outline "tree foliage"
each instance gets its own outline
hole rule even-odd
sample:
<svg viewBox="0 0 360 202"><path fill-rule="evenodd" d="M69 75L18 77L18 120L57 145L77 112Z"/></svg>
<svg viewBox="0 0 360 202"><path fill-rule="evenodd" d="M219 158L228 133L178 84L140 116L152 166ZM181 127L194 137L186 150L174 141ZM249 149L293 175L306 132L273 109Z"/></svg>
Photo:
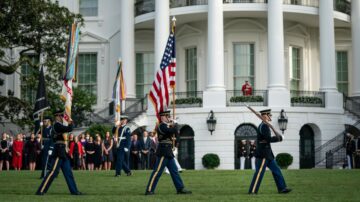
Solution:
<svg viewBox="0 0 360 202"><path fill-rule="evenodd" d="M66 46L68 38L68 30L70 25L75 21L83 23L81 15L72 13L65 7L61 7L56 3L54 3L49 0L0 0L0 72L7 75L16 74L20 74L21 82L30 88L36 91L39 73L39 69L42 64L45 67L45 80L48 97L52 111L63 106L59 98L61 90L60 80L65 63ZM0 95L0 118L7 119L23 127L31 123L33 103L17 98L13 96L14 92L9 91L8 95ZM85 113L91 111L91 106L95 101L94 96L90 95L79 89L74 89L73 108L73 114L81 116ZM17 69L26 63L32 70L26 77ZM45 55L41 65L39 60L31 60L30 55L39 57L41 55ZM82 121L74 120L78 123ZM45 113L51 113L51 110ZM75 94L78 93L80 97Z"/></svg>

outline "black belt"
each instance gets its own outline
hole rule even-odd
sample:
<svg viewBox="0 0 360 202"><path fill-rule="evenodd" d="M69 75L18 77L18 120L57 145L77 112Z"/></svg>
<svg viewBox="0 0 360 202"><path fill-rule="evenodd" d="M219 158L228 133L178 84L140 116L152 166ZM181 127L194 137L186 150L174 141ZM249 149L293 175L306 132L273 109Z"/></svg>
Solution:
<svg viewBox="0 0 360 202"><path fill-rule="evenodd" d="M42 138L42 140L51 140L51 138Z"/></svg>
<svg viewBox="0 0 360 202"><path fill-rule="evenodd" d="M159 144L172 144L172 141L161 141L163 142L159 142Z"/></svg>

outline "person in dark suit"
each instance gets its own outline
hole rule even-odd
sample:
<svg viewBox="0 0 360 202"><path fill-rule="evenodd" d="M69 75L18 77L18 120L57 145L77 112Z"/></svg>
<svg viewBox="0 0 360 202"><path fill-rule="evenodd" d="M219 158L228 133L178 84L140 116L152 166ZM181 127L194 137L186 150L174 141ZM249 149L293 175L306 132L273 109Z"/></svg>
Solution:
<svg viewBox="0 0 360 202"><path fill-rule="evenodd" d="M248 194L257 194L264 174L267 166L271 170L279 193L285 194L290 192L292 190L287 187L284 178L278 165L277 164L272 151L270 143L275 142L281 142L284 138L277 131L275 136L271 136L270 125L272 114L271 116L271 111L272 110L268 109L260 111L261 115L264 120L259 126L258 129L257 141L257 145L255 153L256 161L256 168L249 190Z"/></svg>
<svg viewBox="0 0 360 202"><path fill-rule="evenodd" d="M157 184L163 172L165 167L167 167L169 171L178 194L191 194L192 192L184 188L184 185L176 165L172 148L173 144L172 137L174 134L177 135L179 131L178 126L175 122L171 120L170 111L165 111L158 113L161 119L161 123L158 125L157 129L159 144L156 153L157 157L156 162L148 183L146 190L145 195L153 195Z"/></svg>
<svg viewBox="0 0 360 202"><path fill-rule="evenodd" d="M117 177L121 175L121 170L123 169L127 175L131 177L132 173L129 168L128 161L127 159L131 144L131 133L130 128L126 125L128 121L128 117L124 115L122 115L120 119L116 124L117 125L113 127L112 132L114 134L115 140L116 151L116 155L117 161L116 159L115 173L115 177Z"/></svg>
<svg viewBox="0 0 360 202"><path fill-rule="evenodd" d="M346 136L347 137L346 144L346 153L347 161L348 165L347 168L350 169L354 168L354 163L355 165L354 158L354 154L356 150L356 145L355 140L353 135L349 133L347 133Z"/></svg>
<svg viewBox="0 0 360 202"><path fill-rule="evenodd" d="M54 153L51 157L50 162L51 167L50 172L46 173L46 174L41 184L36 193L38 195L44 195L48 190L51 184L56 177L59 173L60 167L62 171L69 189L72 195L82 195L82 193L78 191L72 171L69 158L68 159L66 140L67 142L67 134L73 130L73 124L71 119L69 125L65 126L63 123L63 110L59 110L54 113L56 121L53 127L55 143L54 148Z"/></svg>
<svg viewBox="0 0 360 202"><path fill-rule="evenodd" d="M143 136L140 140L141 146L141 165L142 169L147 169L149 168L150 156L151 140L149 136L147 131L145 131L143 132Z"/></svg>
<svg viewBox="0 0 360 202"><path fill-rule="evenodd" d="M138 138L137 134L133 134L132 139L130 150L131 152L131 168L137 170L140 168L140 160L141 144Z"/></svg>

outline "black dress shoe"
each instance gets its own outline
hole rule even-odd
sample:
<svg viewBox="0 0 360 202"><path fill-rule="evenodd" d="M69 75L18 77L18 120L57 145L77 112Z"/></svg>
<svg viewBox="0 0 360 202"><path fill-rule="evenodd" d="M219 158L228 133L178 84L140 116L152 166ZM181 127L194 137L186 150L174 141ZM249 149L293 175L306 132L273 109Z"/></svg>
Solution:
<svg viewBox="0 0 360 202"><path fill-rule="evenodd" d="M126 176L132 176L133 175L132 172L130 172L126 174L128 175Z"/></svg>
<svg viewBox="0 0 360 202"><path fill-rule="evenodd" d="M37 195L41 196L44 195L44 192L36 192L36 196Z"/></svg>
<svg viewBox="0 0 360 202"><path fill-rule="evenodd" d="M256 195L258 194L254 192L250 192L247 194L252 195Z"/></svg>
<svg viewBox="0 0 360 202"><path fill-rule="evenodd" d="M154 192L148 191L147 192L146 190L145 195L154 195Z"/></svg>
<svg viewBox="0 0 360 202"><path fill-rule="evenodd" d="M187 191L184 187L183 189L177 191L177 194L192 194L192 192L188 190Z"/></svg>
<svg viewBox="0 0 360 202"><path fill-rule="evenodd" d="M292 191L292 189L286 188L278 192L281 194L286 194Z"/></svg>
<svg viewBox="0 0 360 202"><path fill-rule="evenodd" d="M120 174L115 174L114 178L115 177L120 177Z"/></svg>
<svg viewBox="0 0 360 202"><path fill-rule="evenodd" d="M79 192L71 193L73 195L85 195L83 193L78 191Z"/></svg>

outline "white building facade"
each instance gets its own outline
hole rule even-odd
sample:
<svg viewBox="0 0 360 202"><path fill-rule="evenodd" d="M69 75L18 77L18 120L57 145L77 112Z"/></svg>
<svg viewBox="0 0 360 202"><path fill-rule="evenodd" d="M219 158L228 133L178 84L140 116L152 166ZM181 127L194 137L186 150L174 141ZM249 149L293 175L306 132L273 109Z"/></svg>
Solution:
<svg viewBox="0 0 360 202"><path fill-rule="evenodd" d="M290 169L321 167L326 160L319 148L343 132L346 124L353 125L359 118L350 115L344 107L343 93L350 97L360 96L360 20L360 1L298 0L170 0L82 0L78 1L60 0L59 5L67 7L70 11L84 14L85 24L81 31L79 74L83 74L84 83L79 75L78 85L92 88L97 97L96 112L105 112L111 102L112 86L115 78L118 58L122 58L128 97L141 99L148 93L161 59L169 33L171 17L176 16L176 94L177 98L198 97L200 101L190 104L177 104L176 115L179 123L184 124L180 138L180 162L189 169L203 169L202 158L206 153L216 153L220 158L220 169L239 169L238 149L241 139L254 140L256 136L256 128L261 121L243 105L249 103L256 111L271 107L273 114L273 125L279 130L278 119L281 109L285 110L288 120L287 128L284 132L285 141L272 145L275 155L279 153L290 153L294 159ZM132 120L139 125L146 125L149 131L155 127L155 117L153 107L148 103L148 109ZM253 88L253 94L259 98L258 102L241 101L241 88L245 80L249 81ZM216 117L216 129L210 134L206 122L211 109ZM297 103L301 97L313 97L314 101ZM18 89L14 94L21 96ZM241 102L234 102L237 96ZM92 77L89 82L86 76Z"/></svg>

